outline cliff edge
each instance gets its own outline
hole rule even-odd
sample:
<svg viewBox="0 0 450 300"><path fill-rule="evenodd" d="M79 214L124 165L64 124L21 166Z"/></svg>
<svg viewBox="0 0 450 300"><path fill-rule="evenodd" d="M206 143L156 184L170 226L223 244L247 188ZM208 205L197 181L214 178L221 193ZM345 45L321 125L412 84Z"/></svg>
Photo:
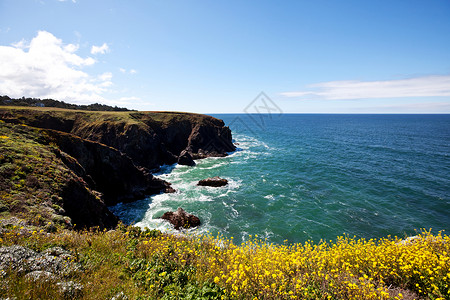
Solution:
<svg viewBox="0 0 450 300"><path fill-rule="evenodd" d="M0 165L1 193L0 217L12 215L21 217L38 224L45 222L56 223L69 227L75 224L79 227L99 226L103 228L113 228L119 220L108 211L107 205L131 201L156 193L173 191L169 183L154 177L151 172L159 169L160 165L176 163L182 152L188 153L195 159L213 156L226 156L228 152L234 151L230 129L224 125L223 121L206 115L172 112L95 112L54 109L7 107L0 107L1 148Z"/></svg>

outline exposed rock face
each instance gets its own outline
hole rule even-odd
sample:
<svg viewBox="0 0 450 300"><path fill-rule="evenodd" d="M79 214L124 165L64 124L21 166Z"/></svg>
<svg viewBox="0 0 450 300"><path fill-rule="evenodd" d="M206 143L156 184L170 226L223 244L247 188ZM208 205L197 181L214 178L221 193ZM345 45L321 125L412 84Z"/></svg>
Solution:
<svg viewBox="0 0 450 300"><path fill-rule="evenodd" d="M228 180L220 178L220 177L217 176L215 177L204 179L199 181L197 185L201 186L205 186L218 187L224 186L228 184Z"/></svg>
<svg viewBox="0 0 450 300"><path fill-rule="evenodd" d="M236 151L236 148L232 142L231 130L227 127L225 127L223 121L215 119L217 120L215 126L204 126L197 124L193 129L188 139L188 145L186 149L193 154L194 159L209 157L211 156L216 157L221 157L226 156L228 152Z"/></svg>
<svg viewBox="0 0 450 300"><path fill-rule="evenodd" d="M236 149L232 142L230 129L224 126L223 121L209 116L187 113L165 112L122 112L118 113L57 110L48 111L33 109L0 108L0 120L10 123L32 126L35 135L40 135L38 142L49 147L54 154L57 161L61 161L65 169L69 169L71 174L67 179L62 190L54 193L63 200L55 204L62 207L56 213L70 217L69 224L77 224L76 228L99 226L103 228L113 228L119 220L107 209L107 205L113 205L119 202L129 202L153 194L164 192L174 192L169 183L152 176L151 171L158 169L161 165L176 163L194 165L194 160L211 156L223 156ZM55 203L49 203L49 207L53 207ZM191 226L197 222L190 220Z"/></svg>
<svg viewBox="0 0 450 300"><path fill-rule="evenodd" d="M169 119L162 121L158 120L158 114L152 113L130 113L132 117L140 123L131 125L104 123L100 125L85 126L79 129L75 126L72 133L87 139L100 142L113 147L127 154L136 164L151 169L155 169L164 164L171 164L176 163L184 149L195 159L216 156L226 156L228 152L234 151L235 147L232 142L230 129L224 126L223 121L212 117L202 115L182 113L167 113Z"/></svg>
<svg viewBox="0 0 450 300"><path fill-rule="evenodd" d="M191 166L195 166L196 164L193 159L191 155L190 155L188 151L184 150L183 150L180 155L178 159L178 164L183 165Z"/></svg>
<svg viewBox="0 0 450 300"><path fill-rule="evenodd" d="M225 156L236 149L232 142L231 130L225 126L223 121L210 116L190 113L168 112L133 112L109 113L66 111L62 112L54 111L41 111L29 109L23 109L15 111L11 109L0 109L0 119L10 123L23 124L39 128L52 129L72 134L88 140L95 141L115 148L128 155L136 165L153 170L164 164L171 164L176 163L182 151L187 150L194 159L204 158L212 156ZM99 115L102 119L99 123Z"/></svg>
<svg viewBox="0 0 450 300"><path fill-rule="evenodd" d="M64 282L63 278L68 275L80 271L81 267L78 263L74 263L74 257L67 251L59 247L50 248L40 253L34 251L26 247L14 245L15 246L3 247L0 248L0 276L5 277L7 271L16 271L20 274L24 274L26 279L32 281L55 281L61 293L69 299L73 299L80 296L84 287L80 284L73 281Z"/></svg>
<svg viewBox="0 0 450 300"><path fill-rule="evenodd" d="M113 228L117 225L118 219L114 214L109 211L102 198L91 191L87 185L81 178L69 180L65 186L61 194L63 201L62 205L68 216L71 218L72 224L76 225L76 228L81 229L88 227Z"/></svg>
<svg viewBox="0 0 450 300"><path fill-rule="evenodd" d="M121 202L127 202L142 198L146 195L163 192L170 188L170 184L162 180L155 178L144 168L138 168L128 156L115 149L96 142L89 141L72 135L52 130L46 130L47 134L51 137L53 142L59 146L60 151L70 155L76 161L69 162L67 158L61 153L61 157L66 159L66 165L71 165L73 170L96 190L103 194L106 205L112 205Z"/></svg>
<svg viewBox="0 0 450 300"><path fill-rule="evenodd" d="M167 220L173 225L175 229L179 230L181 228L187 228L196 227L200 225L200 220L198 217L186 212L182 208L178 208L176 212L165 212L161 218Z"/></svg>

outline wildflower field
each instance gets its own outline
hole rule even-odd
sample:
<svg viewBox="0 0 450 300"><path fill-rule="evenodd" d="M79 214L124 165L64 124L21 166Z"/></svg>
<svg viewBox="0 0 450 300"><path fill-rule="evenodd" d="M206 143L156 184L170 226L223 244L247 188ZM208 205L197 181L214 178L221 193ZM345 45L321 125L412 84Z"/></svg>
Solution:
<svg viewBox="0 0 450 300"><path fill-rule="evenodd" d="M39 231L28 231L14 226L0 232L1 246L21 245L39 252L53 246L59 246L73 253L73 262L81 265L80 271L70 274L70 279L81 283L84 289L76 298L85 299L110 299L118 294L127 296L121 299L450 299L450 237L442 233L434 234L428 231L423 231L413 238L404 240L394 237L367 240L348 237L339 237L334 241L327 242L277 245L261 240L256 236L241 245L235 245L232 241L220 237L204 236L169 235L156 231L143 231L136 227L121 226L111 231L74 231L64 230L54 233ZM16 270L1 270L3 279L0 285L0 298L15 297L19 299L64 299L52 281L29 281Z"/></svg>

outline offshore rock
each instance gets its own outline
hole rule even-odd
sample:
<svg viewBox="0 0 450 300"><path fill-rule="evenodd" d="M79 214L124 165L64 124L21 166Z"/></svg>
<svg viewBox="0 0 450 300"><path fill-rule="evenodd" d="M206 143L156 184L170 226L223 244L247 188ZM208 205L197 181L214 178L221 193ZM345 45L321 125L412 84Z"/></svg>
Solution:
<svg viewBox="0 0 450 300"><path fill-rule="evenodd" d="M114 228L120 220L111 213L107 207L122 202L129 202L163 192L176 192L168 183L150 174L162 166L176 163L194 165L194 160L214 156L225 156L236 149L232 142L231 130L222 121L213 117L199 114L174 112L98 112L63 110L38 110L31 108L9 108L0 108L0 119L13 131L27 139L33 139L42 149L46 149L45 158L57 162L66 176L60 179L59 185L48 191L49 195L55 195L55 200L43 201L42 208L48 216L58 224L68 228L81 229L91 227ZM0 211L12 211L11 206L0 204ZM60 169L42 175L51 178ZM57 228L51 225L47 232L53 232ZM35 159L30 156L30 160L44 159L44 155ZM35 191L41 188L36 184ZM12 124L25 125L20 127ZM52 211L48 208L56 208Z"/></svg>
<svg viewBox="0 0 450 300"><path fill-rule="evenodd" d="M180 154L180 155L178 159L178 164L183 165L191 166L195 166L196 164L193 159L189 152L185 150L183 150Z"/></svg>
<svg viewBox="0 0 450 300"><path fill-rule="evenodd" d="M221 187L224 186L228 184L228 180L220 178L221 177L216 176L215 177L204 179L199 181L197 185L200 186Z"/></svg>
<svg viewBox="0 0 450 300"><path fill-rule="evenodd" d="M176 212L168 212L164 213L161 219L167 220L173 225L176 230L178 230L181 228L186 228L196 227L200 225L200 220L198 217L186 212L182 208L178 208Z"/></svg>

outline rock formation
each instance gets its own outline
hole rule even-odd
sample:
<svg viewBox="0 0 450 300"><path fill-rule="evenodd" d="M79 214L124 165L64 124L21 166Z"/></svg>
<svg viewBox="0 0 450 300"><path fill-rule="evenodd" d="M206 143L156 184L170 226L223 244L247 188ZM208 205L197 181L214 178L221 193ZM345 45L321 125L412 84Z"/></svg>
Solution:
<svg viewBox="0 0 450 300"><path fill-rule="evenodd" d="M219 187L224 186L228 184L228 180L220 178L221 177L216 176L214 177L213 177L201 180L197 183L197 185L202 186Z"/></svg>
<svg viewBox="0 0 450 300"><path fill-rule="evenodd" d="M178 158L178 164L183 165L191 166L195 166L196 164L193 159L191 155L190 155L188 151L184 150L180 153L180 154Z"/></svg>
<svg viewBox="0 0 450 300"><path fill-rule="evenodd" d="M76 167L72 167L78 176L82 177L86 182L91 183L93 189L99 191L103 194L106 205L112 205L122 202L129 202L137 199L141 199L148 195L164 192L169 189L170 184L162 180L155 178L143 167L136 167L131 159L127 156L114 148L106 146L97 142L93 142L73 135L53 130L46 130L47 135L51 137L51 141L59 147L58 155L66 161L66 165L70 165L70 163L64 154L67 154L74 158Z"/></svg>
<svg viewBox="0 0 450 300"><path fill-rule="evenodd" d="M182 208L178 208L176 212L165 212L161 218L162 219L167 220L173 225L176 230L178 230L181 228L186 228L196 227L200 225L200 220L198 217L186 212Z"/></svg>
<svg viewBox="0 0 450 300"><path fill-rule="evenodd" d="M39 253L22 246L13 245L0 247L0 276L4 277L7 272L15 271L19 274L23 274L26 279L32 281L54 281L62 293L69 299L79 298L84 287L79 283L72 281L65 281L64 278L70 274L81 272L81 265L73 262L75 259L71 253L59 247L53 247Z"/></svg>
<svg viewBox="0 0 450 300"><path fill-rule="evenodd" d="M0 270L4 271L7 270L16 270L20 273L28 273L34 271L43 271L51 273L58 276L63 276L80 270L80 266L76 263L71 263L74 259L70 253L59 247L53 247L39 253L22 246L12 245L14 246L6 246L0 247Z"/></svg>
<svg viewBox="0 0 450 300"><path fill-rule="evenodd" d="M56 196L42 204L48 212L49 218L61 220L69 225L77 224L76 228L98 226L102 228L113 228L119 220L108 210L107 205L113 205L120 202L129 202L153 194L174 191L170 184L152 176L151 172L158 169L161 165L176 163L194 165L194 160L211 156L223 156L236 149L232 142L230 129L224 126L223 121L209 116L187 113L165 112L97 112L66 110L42 110L30 108L9 108L0 108L0 121L27 126L19 126L15 129L11 127L15 134L26 134L28 139L35 140L45 152L46 158L60 165L65 177L59 176L58 190L48 191ZM25 174L29 186L36 185L39 189L39 183L34 183L33 174ZM15 186L6 182L1 185L9 189ZM42 176L52 176L53 168ZM1 209L9 209L9 204Z"/></svg>
<svg viewBox="0 0 450 300"><path fill-rule="evenodd" d="M177 162L181 153L185 150L195 159L204 158L212 156L225 156L236 149L232 142L231 130L224 125L223 121L210 116L191 113L169 112L119 112L121 113L66 111L43 111L31 109L23 109L17 110L9 108L0 110L0 119L10 123L23 124L39 128L52 129L72 134L84 139L101 143L119 150L129 156L135 164L153 170L164 164L172 164Z"/></svg>

